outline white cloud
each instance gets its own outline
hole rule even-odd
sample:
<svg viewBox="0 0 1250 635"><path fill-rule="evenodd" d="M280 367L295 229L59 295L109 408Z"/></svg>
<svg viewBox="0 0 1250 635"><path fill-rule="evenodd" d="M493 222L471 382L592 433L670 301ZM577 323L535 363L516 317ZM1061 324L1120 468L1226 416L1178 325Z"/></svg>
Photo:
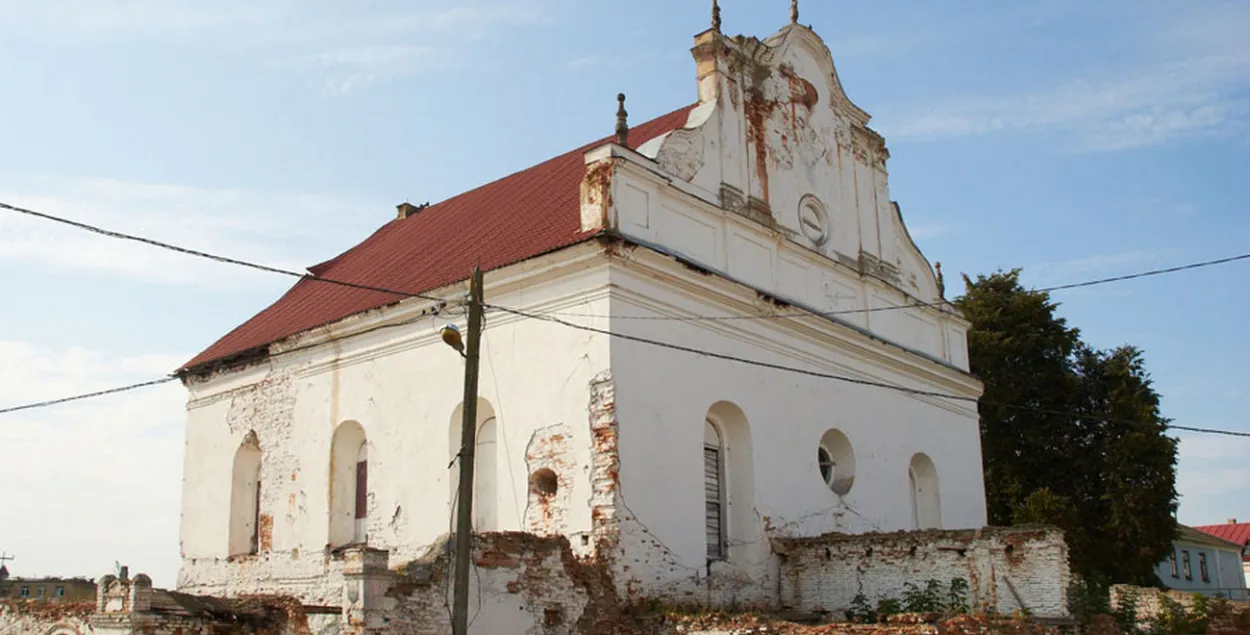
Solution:
<svg viewBox="0 0 1250 635"><path fill-rule="evenodd" d="M922 110L882 116L882 130L893 139L931 140L1006 132L1052 132L1074 137L1077 150L1109 151L1157 144L1191 137L1222 137L1245 134L1250 116L1250 100L1245 95L1250 75L1250 47L1239 33L1250 32L1250 12L1235 3L1216 4L1183 12L1144 36L1141 66L1076 78L1031 93L993 98L952 99L925 106Z"/></svg>
<svg viewBox="0 0 1250 635"><path fill-rule="evenodd" d="M0 181L0 200L16 206L182 246L302 273L305 267L346 244L337 244L347 236L362 236L390 218L384 209L366 217L358 212L369 207L312 195L278 194L126 182L105 179ZM264 279L273 281L277 276L189 256L130 241L119 240L0 209L0 267L6 262L162 283L185 284L221 288Z"/></svg>
<svg viewBox="0 0 1250 635"><path fill-rule="evenodd" d="M1120 275L1135 272L1154 264L1172 252L1137 250L1098 254L1064 260L1041 263L1025 267L1023 272L1031 284L1040 287L1077 282L1097 277Z"/></svg>
<svg viewBox="0 0 1250 635"><path fill-rule="evenodd" d="M428 46L367 46L330 50L306 58L303 62L318 69L325 87L335 94L344 94L377 81L389 80L397 77L452 69L459 65L457 58L450 51Z"/></svg>
<svg viewBox="0 0 1250 635"><path fill-rule="evenodd" d="M132 571L149 573L158 585L173 586L178 564L178 528L182 463L185 392L177 382L55 407L0 415L0 447L4 447L5 474L20 481L5 488L4 522L0 524L0 542L19 558L8 566L18 575L85 575L94 578L111 570L114 559L130 565ZM92 350L44 348L21 342L0 342L0 408L154 378L174 367L185 354L115 358Z"/></svg>
<svg viewBox="0 0 1250 635"><path fill-rule="evenodd" d="M103 35L196 30L262 23L270 20L277 14L273 9L242 4L192 2L188 0L115 0L106 3L88 0L0 0L0 24L5 23L54 31L67 31Z"/></svg>
<svg viewBox="0 0 1250 635"><path fill-rule="evenodd" d="M570 69L578 69L596 66L602 63L602 58L598 55L586 55L572 59L566 63L566 67Z"/></svg>

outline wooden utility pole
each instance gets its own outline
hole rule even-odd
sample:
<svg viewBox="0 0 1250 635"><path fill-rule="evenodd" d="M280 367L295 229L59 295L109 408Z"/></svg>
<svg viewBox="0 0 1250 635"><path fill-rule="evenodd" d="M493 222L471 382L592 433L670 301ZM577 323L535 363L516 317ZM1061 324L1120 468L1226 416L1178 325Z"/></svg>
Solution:
<svg viewBox="0 0 1250 635"><path fill-rule="evenodd" d="M479 349L483 308L483 283L481 270L475 266L471 277L467 336L461 449L459 455L459 479L455 549L452 627L453 635L468 635L468 614L469 572L472 543L472 519L479 360Z"/></svg>

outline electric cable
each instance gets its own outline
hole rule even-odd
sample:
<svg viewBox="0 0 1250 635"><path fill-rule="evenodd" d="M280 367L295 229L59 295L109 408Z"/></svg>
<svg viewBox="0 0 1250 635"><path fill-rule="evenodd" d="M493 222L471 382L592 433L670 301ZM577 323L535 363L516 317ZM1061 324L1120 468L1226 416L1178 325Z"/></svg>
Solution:
<svg viewBox="0 0 1250 635"><path fill-rule="evenodd" d="M829 374L722 354L577 324L554 317L555 313L535 314L497 305L485 304L483 308L491 308L524 317L552 322L577 329L718 359L860 385L894 390L918 396L924 396L976 403L981 401L975 398L916 389L875 381ZM426 295L320 277L227 257L104 228L0 202L0 208L77 228L108 237L136 242L197 257L272 273L359 289L424 299L445 304L445 300ZM1229 257L1125 275L1054 286L1036 290L1046 292L1092 286L1206 267L1250 259L1250 253ZM689 320L767 319L868 312L930 306L944 306L946 302L892 306L831 312L767 316L690 316L686 317L587 315L582 317ZM123 392L173 381L177 376L168 376L160 379L57 399L0 409L0 414L51 406L74 401ZM1250 432L1168 425L1172 429L1202 433L1244 437L1250 437ZM993 404L1001 407L1077 417L1090 417L1079 413L1052 411L1008 404ZM319 344L314 344L271 355L292 353ZM394 327L402 324L382 325L373 329ZM1117 420L1098 418L1109 422ZM1140 423L1123 420L1119 422Z"/></svg>
<svg viewBox="0 0 1250 635"><path fill-rule="evenodd" d="M864 314L918 308L942 308L952 305L949 301L943 300L938 302L916 302L898 305L828 311L805 311L798 313L776 313L769 315L671 316L638 316L551 311L543 314L570 317L608 318L613 319L647 321L672 321L681 322L790 319L814 316L834 317L843 315ZM1228 257L1110 277L1033 289L1032 292L1045 293L1088 287L1226 264L1243 260L1250 260L1250 253Z"/></svg>
<svg viewBox="0 0 1250 635"><path fill-rule="evenodd" d="M964 402L981 403L1017 410L1059 415L1103 421L1139 425L1144 422L1105 417L1076 412L1057 411L1026 406L988 402L978 398L923 390L882 382L820 372L724 354L607 330L566 321L547 314L534 314L496 305L484 304L489 308L527 318L541 320L584 331L721 360L745 364L779 371L788 372L864 386L893 390L918 396L932 397ZM1165 428L1194 432L1250 438L1250 432L1233 431L1164 424Z"/></svg>
<svg viewBox="0 0 1250 635"><path fill-rule="evenodd" d="M443 299L419 293L415 293L317 276L309 273L303 273L248 261L227 257L135 235L107 229L77 221L0 202L0 208L26 215L70 226L107 237L139 243L221 263L230 264L270 273L363 290L385 293L405 297L413 297L443 303Z"/></svg>

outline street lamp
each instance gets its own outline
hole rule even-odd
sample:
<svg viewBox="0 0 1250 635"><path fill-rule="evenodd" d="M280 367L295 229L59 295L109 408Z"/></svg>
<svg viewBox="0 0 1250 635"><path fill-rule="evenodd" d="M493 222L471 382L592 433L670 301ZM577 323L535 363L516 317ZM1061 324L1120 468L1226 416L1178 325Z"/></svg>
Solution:
<svg viewBox="0 0 1250 635"><path fill-rule="evenodd" d="M465 346L459 329L454 324L447 324L441 330L441 336L444 343L451 347L461 354L462 357L465 357Z"/></svg>

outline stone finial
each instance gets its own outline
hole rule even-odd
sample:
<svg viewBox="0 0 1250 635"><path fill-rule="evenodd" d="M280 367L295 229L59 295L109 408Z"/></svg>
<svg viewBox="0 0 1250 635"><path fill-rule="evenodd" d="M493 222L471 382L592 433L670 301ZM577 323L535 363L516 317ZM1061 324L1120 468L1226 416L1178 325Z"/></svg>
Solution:
<svg viewBox="0 0 1250 635"><path fill-rule="evenodd" d="M935 262L936 276L936 280L940 299L945 299L945 288L944 279L942 271L942 266L940 262Z"/></svg>
<svg viewBox="0 0 1250 635"><path fill-rule="evenodd" d="M791 24L797 24L799 19L799 4L798 0L791 0Z"/></svg>
<svg viewBox="0 0 1250 635"><path fill-rule="evenodd" d="M720 32L722 23L721 16L721 10L718 3L718 0L713 0L712 7L712 29L715 31Z"/></svg>
<svg viewBox="0 0 1250 635"><path fill-rule="evenodd" d="M619 145L628 147L628 138L629 128L627 120L628 114L625 108L625 104L626 96L622 93L617 96L618 105L616 129L616 140Z"/></svg>

